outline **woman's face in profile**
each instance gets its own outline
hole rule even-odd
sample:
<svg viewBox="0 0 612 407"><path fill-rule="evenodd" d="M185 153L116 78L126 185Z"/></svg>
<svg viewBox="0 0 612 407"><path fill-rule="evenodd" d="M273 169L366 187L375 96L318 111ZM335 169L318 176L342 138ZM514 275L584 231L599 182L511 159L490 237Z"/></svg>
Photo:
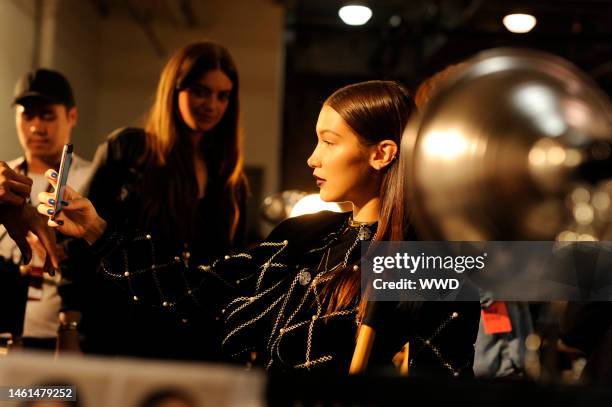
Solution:
<svg viewBox="0 0 612 407"><path fill-rule="evenodd" d="M229 77L221 69L216 69L205 72L200 78L178 93L178 107L181 118L187 127L195 132L204 133L213 129L222 119L229 105L233 84Z"/></svg>
<svg viewBox="0 0 612 407"><path fill-rule="evenodd" d="M332 202L339 202L348 201L356 203L378 195L378 184L371 179L374 172L369 161L372 151L372 147L365 146L356 134L340 115L331 107L324 105L320 112L316 127L318 144L306 163L313 169L313 175L320 190L320 196L323 201Z"/></svg>

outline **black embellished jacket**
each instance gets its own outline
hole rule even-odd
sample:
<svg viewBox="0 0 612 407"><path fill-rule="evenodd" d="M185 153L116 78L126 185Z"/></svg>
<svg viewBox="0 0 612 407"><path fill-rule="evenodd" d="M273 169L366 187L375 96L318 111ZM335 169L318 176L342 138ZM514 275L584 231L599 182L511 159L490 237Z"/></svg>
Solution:
<svg viewBox="0 0 612 407"><path fill-rule="evenodd" d="M180 313L161 304L173 301L175 292L185 293L187 288L200 283L199 276L182 273L182 269L172 269L172 278L168 278L162 265L175 259L191 264L208 263L235 247L229 240L226 221L222 214L220 194L223 188L210 170L205 196L198 201L193 226L195 233L192 239L184 241L171 232L161 231L159 220L141 221L144 208L152 203L153 198L142 192L145 175L155 174L155 185L164 192L168 176L164 168L143 164L140 159L146 146L144 130L137 128L125 128L114 132L98 150L94 160L95 172L88 195L100 215L118 230L131 234L155 236L151 246L134 247L121 263L122 275L118 278L100 266L100 257L92 256L85 243L75 244L69 248L70 256L67 273L73 280L65 307L81 310L83 315L80 331L83 335L82 347L85 352L112 355L193 360L218 360L220 353L221 322L215 318L215 309L190 301L189 308ZM240 204L242 214L234 242L241 243L244 239L244 218L245 202L243 193ZM129 282L143 272L147 278L137 280L136 295L126 295L131 292ZM141 272L141 264L147 264L147 271ZM159 266L161 271L157 272L152 265Z"/></svg>
<svg viewBox="0 0 612 407"><path fill-rule="evenodd" d="M346 272L359 272L358 265L362 241L369 241L375 232L376 225L349 226L349 214L322 212L286 220L276 227L265 241L249 251L228 254L211 263L196 263L183 257L164 257L158 251L155 237L148 234L128 233L112 225L91 249L102 260L100 273L123 287L125 299L173 314L188 321L201 303L218 310L215 320L223 321L222 347L226 356L234 360L257 363L271 370L323 370L346 373L352 356L358 326L357 315L358 302L333 312L327 312L328 305L320 294L321 286L331 277L331 270L341 267ZM435 374L449 376L472 375L473 347L478 327L480 308L478 303L425 303L418 306L387 306L378 330L370 364L374 368L389 367L393 356L406 342L410 342L410 363L413 374ZM153 284L164 288L158 296L147 296L147 288Z"/></svg>

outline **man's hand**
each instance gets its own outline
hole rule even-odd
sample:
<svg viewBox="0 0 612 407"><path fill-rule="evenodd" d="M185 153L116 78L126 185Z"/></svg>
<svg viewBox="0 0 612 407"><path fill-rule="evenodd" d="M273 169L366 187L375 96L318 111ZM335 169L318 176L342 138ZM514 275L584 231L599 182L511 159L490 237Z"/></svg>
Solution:
<svg viewBox="0 0 612 407"><path fill-rule="evenodd" d="M0 204L21 205L26 202L30 195L33 181L29 178L14 171L4 162L0 160Z"/></svg>
<svg viewBox="0 0 612 407"><path fill-rule="evenodd" d="M29 232L26 238L34 255L46 263L47 253L45 248L40 241L38 237L31 232ZM64 245L56 243L55 246L55 252L57 257L60 262L62 262L68 258ZM22 265L20 268L21 272L29 274L32 269L32 264L28 265Z"/></svg>
<svg viewBox="0 0 612 407"><path fill-rule="evenodd" d="M15 241L23 255L26 264L30 262L32 257L30 245L26 238L29 231L37 236L47 254L44 269L52 274L55 269L59 269L59 261L56 252L55 234L46 224L46 218L38 214L35 208L28 204L18 206L10 205L0 205L0 223L4 225L8 232L10 237Z"/></svg>

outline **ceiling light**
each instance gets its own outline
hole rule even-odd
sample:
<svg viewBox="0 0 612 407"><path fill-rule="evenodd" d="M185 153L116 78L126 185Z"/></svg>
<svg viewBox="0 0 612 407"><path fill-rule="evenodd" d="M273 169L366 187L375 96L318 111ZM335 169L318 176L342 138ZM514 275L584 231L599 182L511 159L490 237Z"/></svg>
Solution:
<svg viewBox="0 0 612 407"><path fill-rule="evenodd" d="M372 16L372 10L366 6L358 5L348 5L341 7L338 13L339 16L345 24L354 26L358 26L363 25L369 21Z"/></svg>
<svg viewBox="0 0 612 407"><path fill-rule="evenodd" d="M402 18L398 15L392 15L389 20L389 24L393 27L398 27L402 22Z"/></svg>
<svg viewBox="0 0 612 407"><path fill-rule="evenodd" d="M527 33L533 29L537 22L536 18L532 15L528 14L508 14L503 19L503 23L506 28L511 32L516 33Z"/></svg>

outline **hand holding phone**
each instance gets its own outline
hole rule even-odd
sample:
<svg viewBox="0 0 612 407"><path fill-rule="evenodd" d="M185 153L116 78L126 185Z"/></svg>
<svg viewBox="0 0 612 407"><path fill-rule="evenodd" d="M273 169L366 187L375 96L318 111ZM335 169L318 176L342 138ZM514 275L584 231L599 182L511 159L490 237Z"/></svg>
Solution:
<svg viewBox="0 0 612 407"><path fill-rule="evenodd" d="M73 149L73 145L70 143L64 145L58 176L57 183L54 193L54 198L53 215L50 217L52 221L58 216L62 209L64 194L68 177L69 170L72 162Z"/></svg>
<svg viewBox="0 0 612 407"><path fill-rule="evenodd" d="M67 186L67 180L72 158L73 148L72 144L65 144L63 152L59 172L52 169L47 170L45 175L50 183L55 189L52 193L42 192L37 195L40 203L37 207L39 213L49 217L48 225L58 229L62 234L78 238L82 238L90 244L96 242L103 234L107 226L106 221L98 215L96 209L89 200Z"/></svg>

